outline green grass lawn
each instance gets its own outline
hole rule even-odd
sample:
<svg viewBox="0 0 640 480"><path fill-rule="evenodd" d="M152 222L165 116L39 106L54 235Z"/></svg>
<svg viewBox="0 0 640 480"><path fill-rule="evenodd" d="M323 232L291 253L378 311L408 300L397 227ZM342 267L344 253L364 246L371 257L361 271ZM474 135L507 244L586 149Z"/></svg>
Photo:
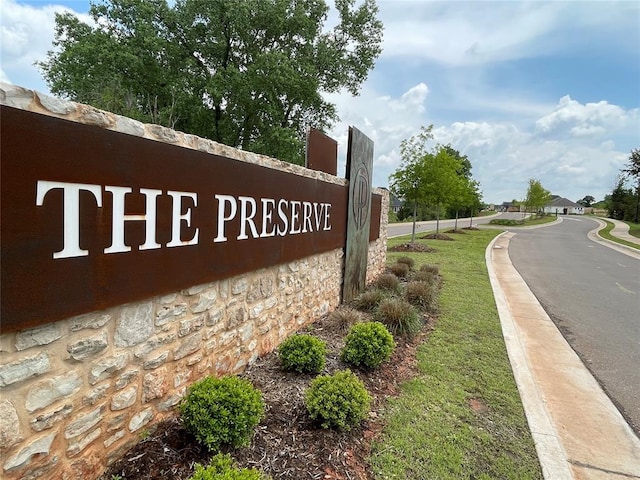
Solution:
<svg viewBox="0 0 640 480"><path fill-rule="evenodd" d="M373 448L371 462L374 474L379 479L443 480L478 479L542 479L542 474L508 359L484 258L486 246L499 232L495 230L481 230L455 236L455 241L419 240L436 249L434 253L388 253L388 262L392 264L399 255L408 255L416 260L416 270L423 264L437 264L444 279L440 300L440 314L434 329L417 351L419 375L402 385L400 396L389 401L384 414L384 430ZM408 242L408 236L388 240L390 246Z"/></svg>
<svg viewBox="0 0 640 480"><path fill-rule="evenodd" d="M628 221L624 222L629 225L629 234L635 237L640 238L640 223L636 223Z"/></svg>
<svg viewBox="0 0 640 480"><path fill-rule="evenodd" d="M640 246L634 243L626 241L612 235L611 232L615 226L613 223L602 217L597 217L606 223L606 227L598 232L601 237L617 243L631 247L636 249L640 249ZM634 236L640 235L640 226L629 222L624 222L635 226L633 234L630 227L630 234Z"/></svg>

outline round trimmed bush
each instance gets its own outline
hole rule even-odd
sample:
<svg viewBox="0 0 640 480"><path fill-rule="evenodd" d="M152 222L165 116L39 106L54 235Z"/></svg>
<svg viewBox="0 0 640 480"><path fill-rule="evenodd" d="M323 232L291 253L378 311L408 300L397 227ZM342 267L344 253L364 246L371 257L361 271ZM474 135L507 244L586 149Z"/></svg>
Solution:
<svg viewBox="0 0 640 480"><path fill-rule="evenodd" d="M326 344L321 340L311 335L303 334L296 334L286 339L278 348L278 353L284 370L302 373L319 373L324 368L326 352Z"/></svg>
<svg viewBox="0 0 640 480"><path fill-rule="evenodd" d="M242 468L235 467L232 459L229 455L221 454L214 455L207 466L203 466L199 464L195 463L195 473L187 480L267 480L267 477L256 469Z"/></svg>
<svg viewBox="0 0 640 480"><path fill-rule="evenodd" d="M417 334L422 329L422 321L415 307L403 299L391 298L382 302L379 306L375 314L375 318L386 326L392 333L397 335L411 337Z"/></svg>
<svg viewBox="0 0 640 480"><path fill-rule="evenodd" d="M349 370L337 371L334 375L320 376L313 380L305 395L305 402L309 413L312 419L318 420L323 428L333 428L347 430L361 422L366 416L370 408L371 398L362 382Z"/></svg>
<svg viewBox="0 0 640 480"><path fill-rule="evenodd" d="M253 429L257 426L264 413L264 403L260 392L248 381L235 376L227 376L219 378L209 376L193 384L179 406L182 420L187 430L195 436L198 442L205 446L211 451L219 449L222 445L239 446L248 444Z"/></svg>
<svg viewBox="0 0 640 480"><path fill-rule="evenodd" d="M354 325L345 340L345 345L341 352L341 359L345 362L357 367L369 369L373 369L389 359L395 347L395 343L391 334L385 326L379 322L367 322Z"/></svg>

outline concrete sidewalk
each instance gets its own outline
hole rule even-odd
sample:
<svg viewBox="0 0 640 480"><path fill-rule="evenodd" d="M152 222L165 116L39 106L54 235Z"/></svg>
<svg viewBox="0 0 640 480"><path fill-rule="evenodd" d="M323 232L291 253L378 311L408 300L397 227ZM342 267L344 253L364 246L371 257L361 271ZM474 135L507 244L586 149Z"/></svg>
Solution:
<svg viewBox="0 0 640 480"><path fill-rule="evenodd" d="M624 222L615 219L607 218L606 220L614 224L614 227L611 232L611 235L615 237L640 246L640 239L629 234L629 225Z"/></svg>
<svg viewBox="0 0 640 480"><path fill-rule="evenodd" d="M640 441L600 386L561 334L513 266L508 254L509 242L514 233L507 232L497 237L487 249L486 260L510 360L543 471L546 480L605 480L640 479Z"/></svg>

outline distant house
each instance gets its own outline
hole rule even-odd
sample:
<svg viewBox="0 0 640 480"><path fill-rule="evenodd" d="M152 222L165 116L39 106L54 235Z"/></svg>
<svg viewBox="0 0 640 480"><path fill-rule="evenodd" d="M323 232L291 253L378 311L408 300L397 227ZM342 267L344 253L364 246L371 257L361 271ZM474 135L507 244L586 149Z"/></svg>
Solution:
<svg viewBox="0 0 640 480"><path fill-rule="evenodd" d="M560 196L556 195L552 195L552 199L544 208L544 212L548 214L564 214L562 215L572 214L581 215L585 213L585 207L579 204Z"/></svg>
<svg viewBox="0 0 640 480"><path fill-rule="evenodd" d="M404 202L396 197L395 195L391 194L390 195L390 201L389 199L390 204L389 206L390 210L396 213L398 213L403 206Z"/></svg>
<svg viewBox="0 0 640 480"><path fill-rule="evenodd" d="M520 206L515 205L511 202L504 202L500 205L496 206L496 210L500 212L520 212L521 210Z"/></svg>

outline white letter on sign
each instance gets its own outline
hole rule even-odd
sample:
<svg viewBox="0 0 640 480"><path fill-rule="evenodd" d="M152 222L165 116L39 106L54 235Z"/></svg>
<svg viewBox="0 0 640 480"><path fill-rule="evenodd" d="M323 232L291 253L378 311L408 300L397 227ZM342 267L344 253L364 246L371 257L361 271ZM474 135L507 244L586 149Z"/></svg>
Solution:
<svg viewBox="0 0 640 480"><path fill-rule="evenodd" d="M161 190L145 189L140 189L140 192L146 196L146 215L125 215L125 195L131 192L131 188L127 187L105 186L105 190L112 193L113 197L112 234L112 245L103 250L105 254L127 252L131 251L131 247L124 244L124 221L145 221L145 243L140 246L140 250L158 249L162 246L156 242L156 199L162 192Z"/></svg>
<svg viewBox="0 0 640 480"><path fill-rule="evenodd" d="M227 241L227 237L225 235L225 222L232 220L236 216L237 210L237 204L234 196L217 194L215 196L219 203L218 209L217 236L215 237L214 242L223 242ZM230 207L230 212L228 216L225 216L226 204L227 202Z"/></svg>
<svg viewBox="0 0 640 480"><path fill-rule="evenodd" d="M79 233L79 191L87 191L92 193L96 200L98 208L102 206L102 193L100 185L45 181L37 181L36 206L42 206L45 196L51 189L63 188L63 221L64 241L62 250L53 254L53 259L75 257L88 255L88 251L80 248Z"/></svg>
<svg viewBox="0 0 640 480"><path fill-rule="evenodd" d="M188 207L185 213L181 215L182 199L185 197L193 199L194 206L197 206L197 194L189 192L169 191L166 193L171 196L173 200L172 219L172 237L170 242L165 246L172 247L198 244L199 229L196 227L193 239L186 241L181 241L180 231L182 219L186 221L187 227L189 227L191 223L191 209Z"/></svg>

